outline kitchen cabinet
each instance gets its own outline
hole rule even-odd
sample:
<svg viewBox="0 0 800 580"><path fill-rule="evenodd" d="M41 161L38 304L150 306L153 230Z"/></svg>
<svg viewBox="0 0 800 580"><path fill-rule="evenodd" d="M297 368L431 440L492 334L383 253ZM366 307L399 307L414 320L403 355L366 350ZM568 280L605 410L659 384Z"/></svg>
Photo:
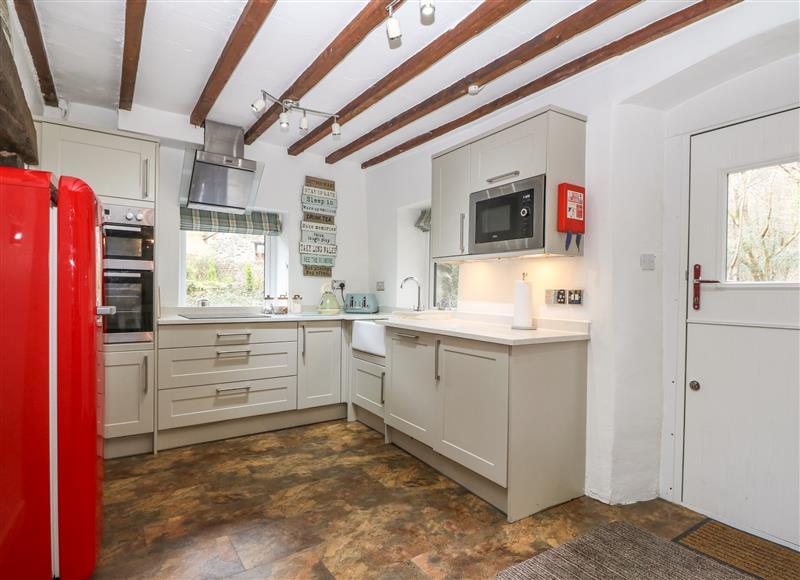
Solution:
<svg viewBox="0 0 800 580"><path fill-rule="evenodd" d="M299 352L297 363L297 408L301 409L332 404L341 402L341 374L342 330L340 321L310 321L300 323L297 336Z"/></svg>
<svg viewBox="0 0 800 580"><path fill-rule="evenodd" d="M351 360L352 374L351 378L352 394L352 403L365 409L382 418L384 417L386 370L384 366L353 356Z"/></svg>
<svg viewBox="0 0 800 580"><path fill-rule="evenodd" d="M430 334L390 329L387 333L387 383L385 423L403 432L430 447L434 447L439 439L439 429L440 423L438 417L439 398L436 377L436 338Z"/></svg>
<svg viewBox="0 0 800 580"><path fill-rule="evenodd" d="M469 145L469 187L462 193L474 192L542 174L547 171L547 115L539 115L476 141Z"/></svg>
<svg viewBox="0 0 800 580"><path fill-rule="evenodd" d="M159 428L164 429L204 424L209 422L242 418L296 409L296 376L291 376L212 385L203 385L164 390L159 393L159 413L158 420Z"/></svg>
<svg viewBox="0 0 800 580"><path fill-rule="evenodd" d="M57 176L65 175L79 177L91 187L96 195L130 201L155 202L157 175L158 144L153 141L112 133L90 130L42 121L41 130L40 169L53 172Z"/></svg>
<svg viewBox="0 0 800 580"><path fill-rule="evenodd" d="M507 483L509 350L507 346L448 337L438 339L439 396L437 413L441 423L440 434L434 445L434 450L502 486Z"/></svg>
<svg viewBox="0 0 800 580"><path fill-rule="evenodd" d="M154 410L155 374L154 351L125 351L104 353L105 379L105 421L104 434L106 438L112 438L153 432L154 425Z"/></svg>
<svg viewBox="0 0 800 580"><path fill-rule="evenodd" d="M468 221L470 184L470 147L466 146L433 159L432 166L432 201L431 218L432 222L431 233L431 255L435 258L461 255L467 253L469 228Z"/></svg>
<svg viewBox="0 0 800 580"><path fill-rule="evenodd" d="M244 345L210 346L159 349L158 371L159 389L164 389L288 376L297 375L297 342L273 342Z"/></svg>

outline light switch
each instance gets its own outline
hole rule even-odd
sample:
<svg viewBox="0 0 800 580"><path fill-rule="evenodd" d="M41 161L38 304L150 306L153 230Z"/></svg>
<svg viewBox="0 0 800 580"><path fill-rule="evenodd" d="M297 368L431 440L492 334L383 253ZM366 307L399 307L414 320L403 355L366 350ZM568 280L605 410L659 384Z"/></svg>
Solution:
<svg viewBox="0 0 800 580"><path fill-rule="evenodd" d="M384 291L385 289L385 282L383 281L377 281L376 284L376 291Z"/></svg>
<svg viewBox="0 0 800 580"><path fill-rule="evenodd" d="M648 270L650 271L655 270L655 266L656 258L655 254L649 253L640 254L640 266L641 270Z"/></svg>

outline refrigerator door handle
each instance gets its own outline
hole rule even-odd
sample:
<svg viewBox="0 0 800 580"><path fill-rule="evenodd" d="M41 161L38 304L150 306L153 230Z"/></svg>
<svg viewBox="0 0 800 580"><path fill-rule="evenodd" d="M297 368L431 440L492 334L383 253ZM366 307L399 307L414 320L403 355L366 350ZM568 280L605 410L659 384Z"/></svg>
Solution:
<svg viewBox="0 0 800 580"><path fill-rule="evenodd" d="M96 306L96 316L110 316L116 314L116 306L110 306L105 305L101 306Z"/></svg>

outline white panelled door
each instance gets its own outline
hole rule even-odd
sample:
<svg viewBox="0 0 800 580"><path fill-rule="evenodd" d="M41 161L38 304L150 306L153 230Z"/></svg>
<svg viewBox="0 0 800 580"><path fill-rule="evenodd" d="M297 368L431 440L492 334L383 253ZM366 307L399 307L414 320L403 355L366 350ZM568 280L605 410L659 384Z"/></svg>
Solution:
<svg viewBox="0 0 800 580"><path fill-rule="evenodd" d="M800 542L800 264L800 118L796 109L693 136L691 142L691 163L687 315L683 502L688 506L721 521L797 549Z"/></svg>

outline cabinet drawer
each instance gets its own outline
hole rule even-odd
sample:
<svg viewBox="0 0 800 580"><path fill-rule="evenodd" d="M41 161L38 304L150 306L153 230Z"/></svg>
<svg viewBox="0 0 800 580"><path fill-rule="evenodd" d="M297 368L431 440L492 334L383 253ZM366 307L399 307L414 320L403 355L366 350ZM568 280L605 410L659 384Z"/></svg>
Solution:
<svg viewBox="0 0 800 580"><path fill-rule="evenodd" d="M384 414L385 388L385 367L352 356L352 402L357 405L383 418Z"/></svg>
<svg viewBox="0 0 800 580"><path fill-rule="evenodd" d="M159 328L159 348L237 345L255 343L282 342L296 341L296 323L288 322L279 323L263 323L195 324L163 326Z"/></svg>
<svg viewBox="0 0 800 580"><path fill-rule="evenodd" d="M159 429L165 429L195 425L296 409L296 377L280 377L276 378L171 389L161 392L159 396Z"/></svg>
<svg viewBox="0 0 800 580"><path fill-rule="evenodd" d="M474 192L542 174L546 172L547 115L543 114L478 140L470 145L470 191Z"/></svg>
<svg viewBox="0 0 800 580"><path fill-rule="evenodd" d="M274 342L235 346L203 347L164 349L159 350L158 371L159 389L163 389L290 376L297 375L297 342Z"/></svg>

